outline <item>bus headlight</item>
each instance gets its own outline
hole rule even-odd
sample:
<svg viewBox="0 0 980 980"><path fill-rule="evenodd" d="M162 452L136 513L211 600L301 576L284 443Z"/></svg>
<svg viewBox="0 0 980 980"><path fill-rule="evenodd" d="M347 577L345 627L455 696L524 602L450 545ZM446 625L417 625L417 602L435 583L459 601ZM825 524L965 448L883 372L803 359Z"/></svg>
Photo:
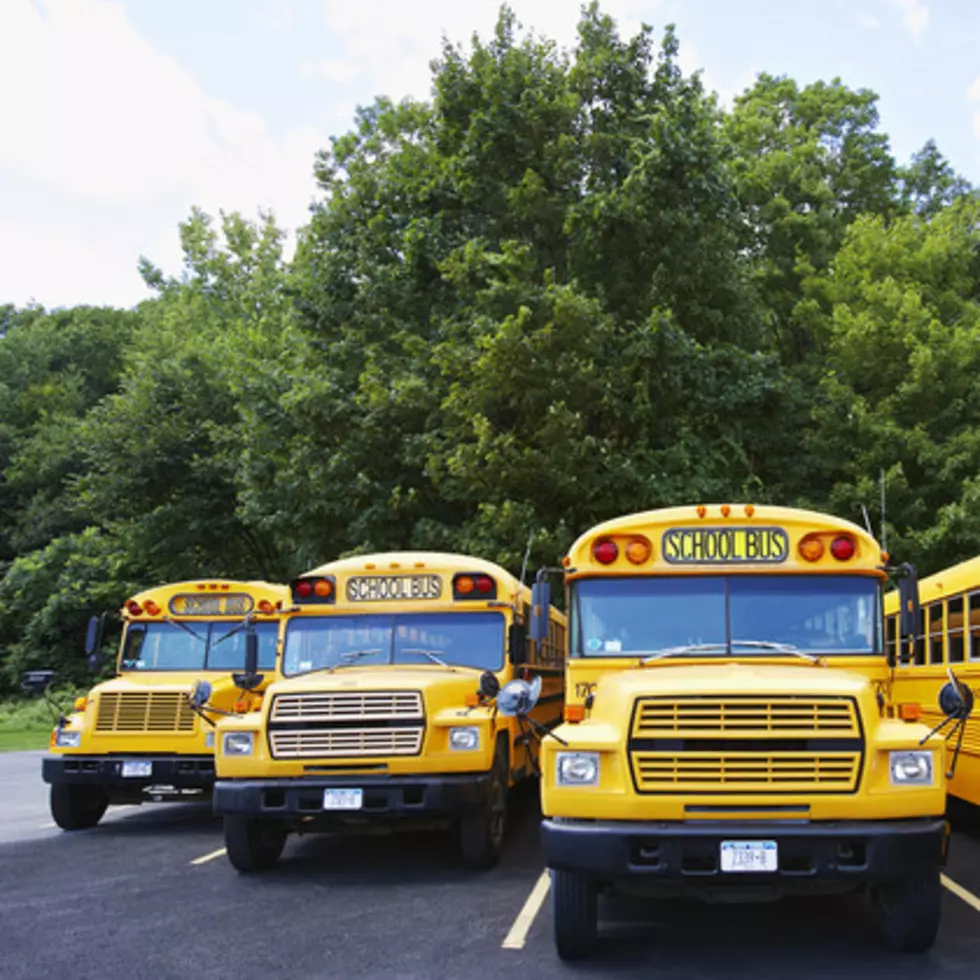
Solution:
<svg viewBox="0 0 980 980"><path fill-rule="evenodd" d="M559 785L593 785L598 783L600 769L599 754L595 752L557 752L556 780Z"/></svg>
<svg viewBox="0 0 980 980"><path fill-rule="evenodd" d="M470 751L478 748L479 744L479 729L476 727L456 727L450 729L449 738L449 745L452 750Z"/></svg>
<svg viewBox="0 0 980 980"><path fill-rule="evenodd" d="M72 748L78 748L80 745L81 735L81 731L61 730L56 733L55 740L55 745L59 747Z"/></svg>
<svg viewBox="0 0 980 980"><path fill-rule="evenodd" d="M254 733L250 732L229 732L222 735L222 750L225 755L252 755L254 747Z"/></svg>
<svg viewBox="0 0 980 980"><path fill-rule="evenodd" d="M931 751L892 751L890 755L890 776L892 785L931 785L933 781L933 755Z"/></svg>

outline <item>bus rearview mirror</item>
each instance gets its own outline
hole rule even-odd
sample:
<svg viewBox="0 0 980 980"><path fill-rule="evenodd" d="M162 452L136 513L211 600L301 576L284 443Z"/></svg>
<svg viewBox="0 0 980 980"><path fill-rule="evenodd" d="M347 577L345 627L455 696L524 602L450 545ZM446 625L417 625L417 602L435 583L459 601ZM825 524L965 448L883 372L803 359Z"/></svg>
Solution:
<svg viewBox="0 0 980 980"><path fill-rule="evenodd" d="M530 632L530 636L533 642L540 644L546 640L548 636L550 600L550 583L545 580L541 580L534 583L532 587L532 602Z"/></svg>

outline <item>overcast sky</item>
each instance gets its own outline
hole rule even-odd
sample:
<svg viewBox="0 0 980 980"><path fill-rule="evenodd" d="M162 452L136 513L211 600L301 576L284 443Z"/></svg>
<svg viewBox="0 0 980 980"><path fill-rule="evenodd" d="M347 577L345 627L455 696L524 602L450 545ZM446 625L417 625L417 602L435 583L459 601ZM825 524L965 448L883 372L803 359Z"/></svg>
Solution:
<svg viewBox="0 0 980 980"><path fill-rule="evenodd" d="M378 95L428 97L430 58L437 54L443 32L456 42L491 33L500 4L492 0L0 0L0 302L37 302L49 308L80 303L131 305L147 295L136 269L141 253L173 274L181 268L176 226L196 203L207 211L271 209L290 230L304 223L316 189L311 176L313 154L330 136L347 130L354 108ZM980 4L972 0L834 0L807 4L774 0L606 0L602 8L617 18L623 33L632 33L641 22L677 24L684 70L702 69L705 82L727 102L761 71L789 75L802 83L839 76L851 87L868 87L879 93L882 125L900 162L932 137L958 170L980 184ZM572 0L512 0L521 23L571 46L580 4Z"/></svg>

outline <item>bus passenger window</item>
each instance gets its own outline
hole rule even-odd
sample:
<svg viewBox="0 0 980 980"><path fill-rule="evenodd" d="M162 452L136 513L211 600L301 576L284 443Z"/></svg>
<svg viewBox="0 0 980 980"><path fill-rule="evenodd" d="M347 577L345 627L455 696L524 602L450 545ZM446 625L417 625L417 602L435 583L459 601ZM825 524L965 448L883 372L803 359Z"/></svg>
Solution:
<svg viewBox="0 0 980 980"><path fill-rule="evenodd" d="M947 605L947 630L949 659L950 663L959 663L964 661L964 624L963 619L964 599L961 595L949 599Z"/></svg>
<svg viewBox="0 0 980 980"><path fill-rule="evenodd" d="M925 658L925 626L927 607L920 607L917 618L917 623L915 631L913 662L916 665L924 665L926 661Z"/></svg>
<svg viewBox="0 0 980 980"><path fill-rule="evenodd" d="M980 592L972 592L968 598L969 616L968 620L969 638L969 656L971 660L980 660Z"/></svg>
<svg viewBox="0 0 980 980"><path fill-rule="evenodd" d="M893 615L885 617L885 644L886 656L891 660L898 663L898 650L896 640L897 617Z"/></svg>
<svg viewBox="0 0 980 980"><path fill-rule="evenodd" d="M943 660L943 622L942 618L943 602L935 602L927 607L928 623L928 663L933 664L941 664Z"/></svg>

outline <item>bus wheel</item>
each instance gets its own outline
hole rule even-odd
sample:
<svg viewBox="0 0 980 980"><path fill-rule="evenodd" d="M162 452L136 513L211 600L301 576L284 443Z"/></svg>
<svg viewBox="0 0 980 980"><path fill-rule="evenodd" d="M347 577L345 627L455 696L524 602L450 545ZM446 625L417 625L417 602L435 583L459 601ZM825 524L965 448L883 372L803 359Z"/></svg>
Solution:
<svg viewBox="0 0 980 980"><path fill-rule="evenodd" d="M268 870L275 866L283 850L287 836L287 830L276 822L249 817L228 815L224 817L224 833L227 855L231 864L241 873L252 873Z"/></svg>
<svg viewBox="0 0 980 980"><path fill-rule="evenodd" d="M871 902L879 930L885 943L890 949L901 952L924 952L932 946L937 936L941 913L942 891L939 870L933 870L905 879L873 886L871 890Z"/></svg>
<svg viewBox="0 0 980 980"><path fill-rule="evenodd" d="M464 862L467 867L477 870L489 869L497 864L502 852L506 823L508 786L506 752L498 749L492 770L485 803L481 809L465 813L460 821L460 842Z"/></svg>
<svg viewBox="0 0 980 980"><path fill-rule="evenodd" d="M87 829L97 825L108 807L108 797L102 789L96 786L61 784L52 784L50 791L50 811L55 822L61 829L69 831Z"/></svg>
<svg viewBox="0 0 980 980"><path fill-rule="evenodd" d="M596 946L598 926L598 898L596 886L585 876L568 871L552 870L551 879L554 939L558 956L564 960L580 960L591 956Z"/></svg>

